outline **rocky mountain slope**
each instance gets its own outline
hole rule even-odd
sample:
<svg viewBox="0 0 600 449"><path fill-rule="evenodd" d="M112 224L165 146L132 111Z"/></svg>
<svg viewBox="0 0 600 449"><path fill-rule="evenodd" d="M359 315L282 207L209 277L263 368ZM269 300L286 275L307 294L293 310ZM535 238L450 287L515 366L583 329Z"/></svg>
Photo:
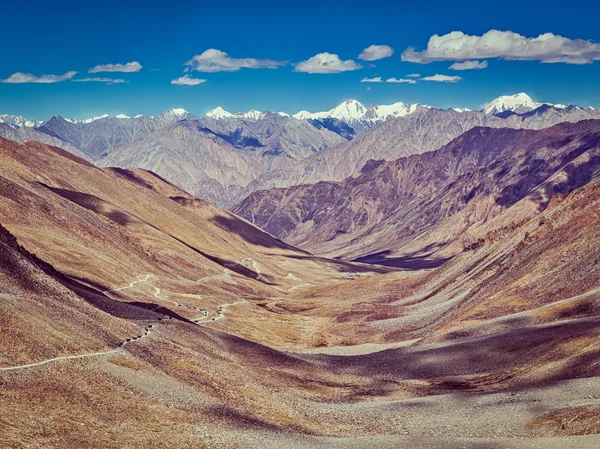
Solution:
<svg viewBox="0 0 600 449"><path fill-rule="evenodd" d="M599 221L600 191L593 175L586 185L567 194L556 193L545 207L528 209L532 215L516 222L521 201L502 211L491 229L438 269L408 271L318 258L283 243L231 213L217 209L145 170L99 168L62 150L37 143L20 144L0 139L0 409L0 447L36 446L70 448L166 447L359 448L369 444L377 447L446 448L594 448L598 446L600 357L597 344L600 333ZM582 122L541 131L471 130L494 134L499 143L477 154L455 147L452 151L466 156L475 176L504 143L515 158L507 175L492 165L487 174L529 181L498 194L514 199L559 159L570 160L546 186L559 193L570 178L584 184L593 162L597 124ZM528 136L540 133L547 138L543 151ZM483 187L497 185L484 176ZM410 158L436 157L436 152ZM535 158L544 153L547 164Z"/></svg>
<svg viewBox="0 0 600 449"><path fill-rule="evenodd" d="M354 100L349 100L328 111L320 113L301 112L293 117L281 112L273 113L255 110L234 115L218 107L201 118L196 118L183 109L174 109L153 117L102 116L83 120L66 119L57 116L41 124L10 116L12 124L0 123L0 135L18 141L35 140L57 146L95 161L100 165L151 169L185 189L222 207L231 207L256 190L318 182L324 180L342 180L358 172L371 159L393 160L399 157L435 150L475 126L539 129L561 122L600 118L600 110L537 103L525 94L495 99L485 111L472 111L461 109L441 109L399 103L366 107Z"/></svg>
<svg viewBox="0 0 600 449"><path fill-rule="evenodd" d="M183 109L174 109L153 117L139 116L132 118L125 116L103 116L79 121L61 117L56 115L40 126L38 130L70 144L93 159L100 159L106 156L117 148L140 139L155 130L184 119L193 118L193 116Z"/></svg>
<svg viewBox="0 0 600 449"><path fill-rule="evenodd" d="M121 148L97 163L104 166L131 167L141 167L153 171L189 192L194 192L200 197L216 204L228 204L229 199L237 198L244 187L261 174L263 167L258 158L241 151L197 122L184 121L165 128L159 133L154 133Z"/></svg>
<svg viewBox="0 0 600 449"><path fill-rule="evenodd" d="M140 167L154 171L179 186L215 204L230 207L245 196L245 188L262 174L268 171L286 169L293 163L319 151L328 145L333 145L345 139L325 129L320 130L303 121L272 114L269 120L253 121L235 118L219 121L208 118L181 121L120 148L96 163L103 166Z"/></svg>
<svg viewBox="0 0 600 449"><path fill-rule="evenodd" d="M476 126L522 129L541 129L563 122L575 122L588 119L600 119L600 109L585 109L574 106L561 108L545 105L533 111L521 115L513 114L505 118L489 115L479 111L458 111L451 109L419 108L411 114L403 117L389 119L379 126L343 144L328 148L286 169L266 173L249 185L246 193L249 194L253 191L275 187L284 187L328 180L340 181L360 171L369 160L393 160L399 157L436 150L460 135Z"/></svg>
<svg viewBox="0 0 600 449"><path fill-rule="evenodd" d="M399 266L434 259L441 261L461 250L459 239L468 230L471 239L504 211L521 202L513 211L513 220L521 219L544 207L555 193L565 194L595 179L600 169L600 121L589 120L575 123L564 123L539 131L475 127L436 151L405 157L391 162L373 161L366 164L358 176L339 182L327 182L255 192L233 210L269 232L291 243L319 253Z"/></svg>
<svg viewBox="0 0 600 449"><path fill-rule="evenodd" d="M198 120L199 124L223 138L237 148L255 153L261 156L273 157L280 156L282 161L288 159L297 161L303 159L320 151L327 147L334 146L346 141L343 137L325 128L318 128L303 120L298 120L276 113L264 112L249 118L244 115L218 118L213 118L206 116Z"/></svg>
<svg viewBox="0 0 600 449"><path fill-rule="evenodd" d="M0 123L0 137L14 141L19 142L35 141L46 144L62 148L77 156L87 160L91 159L90 157L69 143L58 138L43 132L31 126L12 126L6 123Z"/></svg>

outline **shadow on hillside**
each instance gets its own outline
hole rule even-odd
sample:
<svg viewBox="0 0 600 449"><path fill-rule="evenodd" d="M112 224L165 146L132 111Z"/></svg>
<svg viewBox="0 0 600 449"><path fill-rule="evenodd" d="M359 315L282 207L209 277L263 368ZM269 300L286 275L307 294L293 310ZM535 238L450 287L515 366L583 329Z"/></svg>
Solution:
<svg viewBox="0 0 600 449"><path fill-rule="evenodd" d="M86 193L53 187L41 182L36 183L46 188L56 194L86 209L103 216L120 225L125 226L131 224L136 224L147 223L135 216L124 211L96 196Z"/></svg>
<svg viewBox="0 0 600 449"><path fill-rule="evenodd" d="M181 321L190 322L190 321L167 308L158 305L139 302L128 302L116 300L111 298L102 292L110 290L105 286L98 284L81 277L76 278L70 276L62 275L62 278L55 277L59 282L82 298L91 305L107 313L116 317L135 320L142 319L151 319L155 318L155 313L171 316L173 318ZM152 306L153 308L146 306Z"/></svg>
<svg viewBox="0 0 600 449"><path fill-rule="evenodd" d="M570 164L576 159L585 153L600 146L600 133L590 133L581 137L579 145L567 154L562 156L560 160L554 163L536 158L528 158L521 166L519 181L505 187L496 199L496 203L505 207L509 207L527 196L531 195L532 200L537 203L540 211L544 209L552 196L556 194L567 194L589 183L597 173L600 166L600 156L595 154L590 155L590 159L578 165ZM550 183L544 186L542 190L535 192L535 188L547 181L559 170L566 174L566 179L557 183ZM557 149L569 145L573 140L573 136L569 136L564 139L555 142L550 146Z"/></svg>
<svg viewBox="0 0 600 449"><path fill-rule="evenodd" d="M135 174L132 170L115 167L109 167L108 170L128 180L129 181L151 190L154 190L154 187L149 183Z"/></svg>
<svg viewBox="0 0 600 449"><path fill-rule="evenodd" d="M114 206L98 197L80 192L57 188L38 182L41 185L56 194L84 208L104 216L121 225L135 224L145 224L160 232L165 234L199 254L212 261L243 276L250 278L269 285L276 285L272 279L267 275L260 275L254 271L237 262L228 260L220 257L208 254L194 247L180 239L168 233L152 224L133 215L119 210ZM232 217L232 221L241 223L249 228L255 233L260 235L263 232L253 227ZM270 239L276 242L276 240L264 232L265 240ZM245 233L252 234L246 229ZM286 245L282 241L280 245Z"/></svg>
<svg viewBox="0 0 600 449"><path fill-rule="evenodd" d="M431 244L415 252L399 257L387 257L392 253L391 249L363 256L352 260L354 262L380 265L411 270L429 269L436 268L440 266L453 257L432 257L433 253L441 248L444 244Z"/></svg>
<svg viewBox="0 0 600 449"><path fill-rule="evenodd" d="M182 316L170 309L161 305L154 303L150 303L134 301L126 303L128 304L157 313L168 316L181 321L194 324L193 322Z"/></svg>
<svg viewBox="0 0 600 449"><path fill-rule="evenodd" d="M0 254L6 256L4 260L0 260L5 270L15 276L22 286L28 289L35 289L40 282L27 274L28 270L23 270L20 265L14 263L14 257L9 257L12 252L19 253L19 257L31 264L34 268L42 272L49 278L57 282L94 307L113 316L126 319L154 319L156 315L144 308L111 298L104 293L110 289L106 286L83 277L67 275L56 269L49 263L45 261L19 244L15 236L0 224L0 242L10 249ZM172 312L168 314L174 318L188 321L184 318Z"/></svg>
<svg viewBox="0 0 600 449"><path fill-rule="evenodd" d="M374 265L372 266L362 266L352 261L348 261L341 259L330 259L309 254L305 256L299 255L286 255L283 257L300 260L308 260L316 262L319 262L330 265L334 265L339 273L350 273L371 272L380 273L378 274L389 273L395 271L395 267L386 267ZM275 256L278 254L266 254L269 255Z"/></svg>
<svg viewBox="0 0 600 449"><path fill-rule="evenodd" d="M234 233L250 244L260 246L267 248L279 248L302 253L307 254L307 252L294 247L276 238L262 230L234 216L217 216L210 219L215 225L227 232Z"/></svg>
<svg viewBox="0 0 600 449"><path fill-rule="evenodd" d="M258 273L243 265L237 262L222 258L218 256L208 254L188 244L182 240L172 235L169 236L171 237L195 252L201 255L207 259L221 266L246 277L268 285L277 285L270 276Z"/></svg>
<svg viewBox="0 0 600 449"><path fill-rule="evenodd" d="M426 380L432 393L441 393L451 391L479 391L514 386L528 386L532 380L521 379L518 373L526 365L539 372L533 383L539 385L545 382L600 375L600 350L593 348L574 358L566 349L571 341L596 335L600 327L600 316L563 321L545 325L537 325L518 328L479 337L454 340L445 343L416 345L349 357L323 354L303 355L302 359L326 365L330 370L372 377L384 377L391 380L419 379ZM559 361L571 369L554 369Z"/></svg>
<svg viewBox="0 0 600 449"><path fill-rule="evenodd" d="M409 256L388 258L387 255L391 253L390 249L354 259L351 261L355 262L380 265L411 270L429 269L436 268L440 266L452 258L453 257L435 258L431 258L427 256Z"/></svg>

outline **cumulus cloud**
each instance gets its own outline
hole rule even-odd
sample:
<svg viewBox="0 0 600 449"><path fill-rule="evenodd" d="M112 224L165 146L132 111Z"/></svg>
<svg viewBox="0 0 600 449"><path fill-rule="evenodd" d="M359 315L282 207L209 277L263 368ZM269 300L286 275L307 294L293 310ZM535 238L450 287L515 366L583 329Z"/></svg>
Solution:
<svg viewBox="0 0 600 449"><path fill-rule="evenodd" d="M469 60L471 61L457 62L453 63L448 69L460 71L464 70L483 69L488 67L488 61Z"/></svg>
<svg viewBox="0 0 600 449"><path fill-rule="evenodd" d="M142 69L142 65L138 61L133 61L123 64L106 64L98 65L88 70L88 73L113 72L117 72L130 73L138 72Z"/></svg>
<svg viewBox="0 0 600 449"><path fill-rule="evenodd" d="M366 61L373 61L383 59L389 57L394 53L394 49L387 45L371 45L363 50L358 57L360 59Z"/></svg>
<svg viewBox="0 0 600 449"><path fill-rule="evenodd" d="M366 77L361 80L361 83L380 83L382 82L382 78L381 77L377 77L369 78Z"/></svg>
<svg viewBox="0 0 600 449"><path fill-rule="evenodd" d="M400 79L394 78L390 78L386 80L386 83L399 83L416 84L417 81L413 79L401 78Z"/></svg>
<svg viewBox="0 0 600 449"><path fill-rule="evenodd" d="M193 78L188 75L185 75L181 77L171 81L171 84L177 85L194 86L205 83L208 80L204 79Z"/></svg>
<svg viewBox="0 0 600 449"><path fill-rule="evenodd" d="M421 78L421 80L426 81L436 82L451 83L455 83L463 79L462 77L458 76L450 76L441 74L437 74L435 75Z"/></svg>
<svg viewBox="0 0 600 449"><path fill-rule="evenodd" d="M12 83L16 84L25 83L41 83L43 84L60 82L72 79L77 73L76 71L70 71L60 75L46 75L36 76L32 74L28 74L20 72L14 73L9 77L0 81L0 82L5 83Z"/></svg>
<svg viewBox="0 0 600 449"><path fill-rule="evenodd" d="M226 72L237 71L243 68L254 69L266 68L273 69L286 64L283 62L265 59L245 58L232 58L225 52L215 49L208 49L201 54L193 56L185 65L190 66L192 70L203 72Z"/></svg>
<svg viewBox="0 0 600 449"><path fill-rule="evenodd" d="M455 31L445 35L433 35L429 40L426 50L416 51L414 47L407 48L402 55L402 61L418 63L428 63L436 61L460 61L496 58L511 60L532 60L550 63L587 64L600 59L600 44L585 40L579 39L574 40L550 33L541 34L537 37L528 38L512 31L491 30L481 35L468 35L460 31Z"/></svg>
<svg viewBox="0 0 600 449"><path fill-rule="evenodd" d="M421 75L418 73L409 73L411 74L407 74L406 77L417 78L419 78Z"/></svg>
<svg viewBox="0 0 600 449"><path fill-rule="evenodd" d="M117 79L101 77L91 77L89 78L74 79L71 81L76 82L98 82L110 84L117 84L125 83L129 82L123 79Z"/></svg>
<svg viewBox="0 0 600 449"><path fill-rule="evenodd" d="M295 65L295 71L314 74L326 74L357 70L363 67L352 60L348 60L344 61L340 59L338 55L325 52L326 53L320 53L310 58Z"/></svg>

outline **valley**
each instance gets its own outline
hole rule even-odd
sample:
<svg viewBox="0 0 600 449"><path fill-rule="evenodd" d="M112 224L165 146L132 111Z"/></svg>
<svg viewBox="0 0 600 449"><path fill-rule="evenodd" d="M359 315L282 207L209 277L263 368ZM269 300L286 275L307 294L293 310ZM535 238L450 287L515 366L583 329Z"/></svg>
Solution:
<svg viewBox="0 0 600 449"><path fill-rule="evenodd" d="M537 131L475 128L438 150L369 166L358 177L334 184L325 196L311 192L307 197L332 201L323 219L339 221L330 209L359 204L354 195L365 195L361 204L373 206L372 182L397 229L382 215L362 229L381 247L353 236L348 241L323 240L320 247L337 244L348 253L341 258L327 258L290 245L299 242L294 230L278 239L271 222L260 223L271 235L238 216L192 196L149 170L101 168L62 149L35 142L19 143L0 139L0 214L2 252L0 256L0 371L1 393L0 445L19 448L23 441L48 447L139 447L160 445L164 447L402 447L595 448L598 444L600 357L596 343L600 335L600 272L598 265L600 187L596 162L598 122L582 121ZM421 265L385 264L359 256L384 250L391 256ZM446 206L428 215L427 198L434 196ZM329 228L313 218L316 228L304 234L314 238ZM255 219L260 215L249 206L236 212ZM284 206L260 214L276 218ZM397 234L401 227L412 227L418 234ZM291 190L320 189L323 183ZM445 244L432 250L434 239ZM463 196L477 184L476 194Z"/></svg>
<svg viewBox="0 0 600 449"><path fill-rule="evenodd" d="M0 73L0 449L600 449L600 2L562 1L449 2L347 1L282 2L32 1L1 4L4 49Z"/></svg>

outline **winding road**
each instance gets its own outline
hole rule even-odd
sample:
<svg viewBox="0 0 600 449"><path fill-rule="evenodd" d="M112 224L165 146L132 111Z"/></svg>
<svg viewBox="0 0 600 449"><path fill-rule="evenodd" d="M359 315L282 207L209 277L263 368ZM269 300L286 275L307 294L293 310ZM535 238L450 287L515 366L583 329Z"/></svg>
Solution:
<svg viewBox="0 0 600 449"><path fill-rule="evenodd" d="M25 369L40 366L57 361L79 359L101 356L121 352L125 346L136 341L138 341L148 336L154 324L150 324L145 327L143 333L121 342L119 344L116 348L109 350L79 355L62 356L33 363L8 367L4 367L0 368L0 371L11 371Z"/></svg>
<svg viewBox="0 0 600 449"><path fill-rule="evenodd" d="M0 372L19 370L41 366L58 361L79 359L102 356L117 353L122 351L126 345L136 342L148 336L153 328L158 322L164 319L160 318L155 322L144 327L144 333L128 338L120 343L117 347L109 350L78 355L62 356L44 360L39 362L8 367L0 367ZM199 311L203 313L201 317L192 321L200 326L227 319L225 313L228 307L248 303L245 299L241 298L233 303L228 303L220 305L216 313L217 316L211 319L208 312L205 308L200 308L186 305L160 297L161 289L151 284L155 291L153 295L156 299L174 304L175 306L189 309ZM137 277L137 280L130 282L129 285L115 289L109 290L102 292L105 294L132 288L141 283L146 283L152 278L157 278L152 274L145 274ZM173 320L170 316L163 314L166 320Z"/></svg>

